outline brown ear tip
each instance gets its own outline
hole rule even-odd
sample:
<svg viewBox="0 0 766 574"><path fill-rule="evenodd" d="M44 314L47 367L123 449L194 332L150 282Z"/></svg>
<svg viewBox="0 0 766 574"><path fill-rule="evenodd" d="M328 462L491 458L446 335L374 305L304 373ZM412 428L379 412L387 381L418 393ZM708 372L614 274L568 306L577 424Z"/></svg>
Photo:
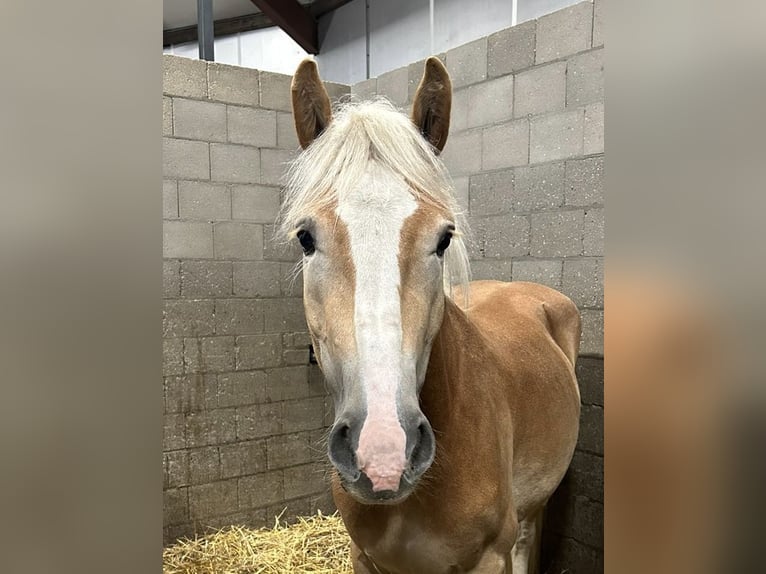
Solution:
<svg viewBox="0 0 766 574"><path fill-rule="evenodd" d="M295 75L318 75L318 67L316 61L312 58L306 58L301 61L296 70Z"/></svg>
<svg viewBox="0 0 766 574"><path fill-rule="evenodd" d="M430 56L426 61L425 65L426 73L433 73L446 74L447 70L441 60L435 56Z"/></svg>

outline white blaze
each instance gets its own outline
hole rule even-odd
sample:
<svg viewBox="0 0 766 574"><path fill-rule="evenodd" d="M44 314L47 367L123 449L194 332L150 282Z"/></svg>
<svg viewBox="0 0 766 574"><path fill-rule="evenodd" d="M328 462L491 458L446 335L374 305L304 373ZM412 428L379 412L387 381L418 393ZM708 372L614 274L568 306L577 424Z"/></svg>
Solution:
<svg viewBox="0 0 766 574"><path fill-rule="evenodd" d="M397 490L406 461L406 435L398 419L396 399L401 378L402 330L400 296L399 243L403 222L417 210L417 204L403 179L376 163L372 163L356 189L340 200L337 211L348 230L351 253L356 273L354 326L357 346L359 383L363 385L366 398L367 416L361 430L357 452L358 464L372 482L373 490Z"/></svg>

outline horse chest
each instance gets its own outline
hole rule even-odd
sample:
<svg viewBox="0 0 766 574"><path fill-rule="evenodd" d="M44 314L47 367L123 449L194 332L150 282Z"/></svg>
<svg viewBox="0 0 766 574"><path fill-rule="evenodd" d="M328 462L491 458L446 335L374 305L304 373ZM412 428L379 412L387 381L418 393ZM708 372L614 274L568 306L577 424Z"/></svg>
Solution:
<svg viewBox="0 0 766 574"><path fill-rule="evenodd" d="M449 525L445 528L436 528L425 520L397 515L371 527L366 527L355 536L363 553L378 571L393 574L456 574L472 571L476 564L482 561L485 554L494 550L488 548L484 537L479 534L482 529L465 525Z"/></svg>

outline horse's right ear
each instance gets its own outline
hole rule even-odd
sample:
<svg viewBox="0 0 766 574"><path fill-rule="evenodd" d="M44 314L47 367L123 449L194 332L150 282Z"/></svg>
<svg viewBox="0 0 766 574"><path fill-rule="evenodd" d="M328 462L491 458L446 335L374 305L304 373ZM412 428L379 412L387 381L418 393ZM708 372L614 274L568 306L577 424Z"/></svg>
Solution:
<svg viewBox="0 0 766 574"><path fill-rule="evenodd" d="M291 87L293 113L298 139L302 148L307 148L321 133L327 126L331 119L331 108L329 96L319 76L316 63L312 60L306 59L301 62L294 75Z"/></svg>
<svg viewBox="0 0 766 574"><path fill-rule="evenodd" d="M449 132L452 92L451 80L446 69L439 59L434 57L429 57L425 64L424 74L418 88L414 99L412 113L412 120L427 140L432 144L437 154L443 150Z"/></svg>

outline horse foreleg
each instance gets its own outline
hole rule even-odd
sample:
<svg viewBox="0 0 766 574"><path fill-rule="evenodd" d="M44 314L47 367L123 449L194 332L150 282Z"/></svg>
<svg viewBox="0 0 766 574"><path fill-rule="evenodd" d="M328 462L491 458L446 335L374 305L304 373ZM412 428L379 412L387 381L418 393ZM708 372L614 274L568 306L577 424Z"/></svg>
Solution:
<svg viewBox="0 0 766 574"><path fill-rule="evenodd" d="M544 507L534 514L529 516L519 523L518 535L514 546L511 552L512 566L512 574L539 574L540 562L540 546L541 540L542 522Z"/></svg>
<svg viewBox="0 0 766 574"><path fill-rule="evenodd" d="M373 564L365 553L360 549L356 545L352 540L351 543L351 560L354 574L386 574L385 572L379 569Z"/></svg>

